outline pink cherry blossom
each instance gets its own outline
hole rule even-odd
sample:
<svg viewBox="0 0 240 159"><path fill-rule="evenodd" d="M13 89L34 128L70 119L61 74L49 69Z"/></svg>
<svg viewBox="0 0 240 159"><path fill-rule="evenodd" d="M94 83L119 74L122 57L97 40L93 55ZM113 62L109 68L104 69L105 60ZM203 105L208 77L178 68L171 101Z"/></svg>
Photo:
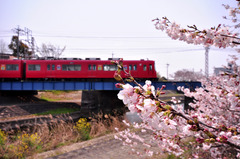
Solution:
<svg viewBox="0 0 240 159"><path fill-rule="evenodd" d="M184 153L184 147L181 147L182 139L191 136L195 137L197 146L197 150L209 151L213 158L223 158L233 152L234 157L239 157L240 151L240 67L236 62L238 58L233 56L231 60L228 61L231 66L228 72L223 72L218 76L210 76L209 78L200 80L203 86L192 91L189 88L179 87L178 90L183 92L185 96L193 98L193 102L189 104L191 110L184 110L182 106L177 104L176 98L171 99L176 105L171 105L159 99L162 90L165 86L160 89L156 89L148 79L143 87L126 71L122 70L127 76L136 86L134 87L129 84L120 84L116 87L124 89L119 92L118 96L128 108L132 112L138 113L143 122L140 124L134 124L133 128L145 130L141 133L152 132L152 138L149 140L145 140L137 134L129 129L119 133L118 139L123 141L123 143L132 147L137 145L137 141L145 147L144 152L150 155L166 152L172 153L178 156ZM240 44L237 32L232 31L231 28L221 25L213 28L200 30L194 25L185 29L175 22L172 22L164 16L163 18L154 20L156 29L163 31L170 37L175 40L180 40L190 44L209 46L215 46L220 48L235 47ZM234 23L238 22L237 17L240 13L240 3L237 3L237 7L232 7L228 5L223 5L229 11L229 15ZM150 148L152 143L159 145L159 152L152 152L146 148ZM193 157L200 158L198 151L193 153ZM141 153L132 148L137 154L141 155ZM240 27L240 24L236 24L235 28ZM116 75L121 79L119 74ZM131 125L125 122L129 126Z"/></svg>

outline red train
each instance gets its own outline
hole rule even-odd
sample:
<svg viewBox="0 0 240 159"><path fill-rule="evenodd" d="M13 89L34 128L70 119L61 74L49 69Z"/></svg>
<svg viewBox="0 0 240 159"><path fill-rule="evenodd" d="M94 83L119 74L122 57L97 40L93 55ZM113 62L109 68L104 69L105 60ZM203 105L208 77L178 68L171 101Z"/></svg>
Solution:
<svg viewBox="0 0 240 159"><path fill-rule="evenodd" d="M112 59L105 60L101 60L98 58L86 58L86 60L76 59L62 59L54 60L56 59L46 60L0 60L0 78L2 81L17 80L102 80L100 81L113 79L114 74L117 69L116 65L111 63ZM131 70L130 71L133 77L144 80L149 79L153 80L157 78L154 61L148 60L124 60L123 63L124 67L127 71Z"/></svg>

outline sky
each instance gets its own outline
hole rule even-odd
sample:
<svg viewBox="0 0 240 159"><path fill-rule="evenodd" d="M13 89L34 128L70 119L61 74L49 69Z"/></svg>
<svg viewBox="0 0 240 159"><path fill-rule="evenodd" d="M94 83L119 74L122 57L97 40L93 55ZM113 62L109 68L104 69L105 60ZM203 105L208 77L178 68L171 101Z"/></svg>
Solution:
<svg viewBox="0 0 240 159"><path fill-rule="evenodd" d="M13 35L16 35L13 30L19 26L22 29L27 28L31 30L37 46L39 47L43 44L52 44L61 48L67 46L61 57L76 57L84 59L88 57L99 57L104 60L113 57L128 60L136 60L145 59L154 60L156 65L155 68L160 75L166 77L181 69L189 69L197 72L202 70L203 74L205 69L205 48L200 45L192 45L179 41L170 39L165 32L155 29L152 19L164 17L165 16L184 27L195 24L200 29L206 29L211 27L229 23L221 17L228 15L228 11L225 10L222 4L236 5L235 0L137 0L33 0L0 0L0 39L9 44ZM209 51L209 73L212 75L214 67L221 67L226 64L230 54L240 56L233 48L223 49L219 49L212 46ZM25 39L26 35L21 35L20 38Z"/></svg>

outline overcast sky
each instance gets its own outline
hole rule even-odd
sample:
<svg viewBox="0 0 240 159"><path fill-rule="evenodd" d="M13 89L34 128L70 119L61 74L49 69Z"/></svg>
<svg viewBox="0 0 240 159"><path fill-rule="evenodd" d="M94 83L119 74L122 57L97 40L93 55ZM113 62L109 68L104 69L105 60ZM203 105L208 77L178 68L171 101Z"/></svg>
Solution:
<svg viewBox="0 0 240 159"><path fill-rule="evenodd" d="M163 76L167 77L167 62L169 65L168 70L170 75L176 71L182 69L190 69L196 71L205 70L205 50L203 46L188 45L183 42L172 40L163 32L155 29L152 19L159 17L167 16L171 21L175 21L184 27L195 24L201 29L209 28L217 25L221 23L229 23L221 17L229 14L221 4L229 4L235 6L235 0L0 0L0 38L9 44L14 33L12 29L19 27L23 29L26 28L30 29L38 47L40 47L42 43L51 44L62 47L66 46L63 57L77 57L81 58L92 57L99 57L102 59L106 59L110 57L120 57L126 59L133 59L137 60L144 59L156 60L156 70ZM220 67L227 64L226 60L229 54L234 54L240 56L232 49L219 49L212 47L209 52L209 70L211 74L214 67ZM26 37L21 36L22 40Z"/></svg>

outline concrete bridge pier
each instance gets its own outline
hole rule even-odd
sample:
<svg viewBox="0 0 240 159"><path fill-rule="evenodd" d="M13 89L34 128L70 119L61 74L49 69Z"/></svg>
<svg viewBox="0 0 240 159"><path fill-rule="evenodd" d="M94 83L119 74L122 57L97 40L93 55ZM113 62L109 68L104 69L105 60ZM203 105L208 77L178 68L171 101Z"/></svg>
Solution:
<svg viewBox="0 0 240 159"><path fill-rule="evenodd" d="M102 112L105 114L113 113L113 111L117 111L117 113L122 114L125 112L125 107L122 101L117 98L118 90L96 90L94 91L82 91L82 96L81 111L84 112L89 113L89 115L96 114L100 112Z"/></svg>

